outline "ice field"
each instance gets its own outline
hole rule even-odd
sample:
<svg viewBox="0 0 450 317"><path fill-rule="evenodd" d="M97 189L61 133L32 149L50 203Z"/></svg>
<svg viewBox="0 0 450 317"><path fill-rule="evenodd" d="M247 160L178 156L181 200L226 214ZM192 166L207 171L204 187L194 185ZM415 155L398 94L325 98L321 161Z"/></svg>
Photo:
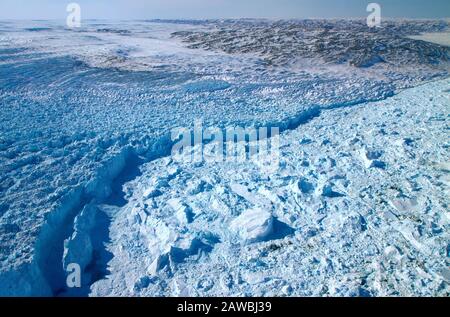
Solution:
<svg viewBox="0 0 450 317"><path fill-rule="evenodd" d="M381 296L449 296L449 173L450 47L417 39L423 34L450 32L447 21L388 21L382 29L369 29L363 21L339 20L268 21L264 20L89 22L79 29L67 29L62 21L0 22L0 295L89 296ZM178 127L192 128L196 119L206 127L279 127L280 144L279 167L268 174L252 158L244 162L195 163L173 160L171 130ZM82 288L66 287L68 264L77 263L82 267ZM200 144L191 151L201 151L206 144Z"/></svg>

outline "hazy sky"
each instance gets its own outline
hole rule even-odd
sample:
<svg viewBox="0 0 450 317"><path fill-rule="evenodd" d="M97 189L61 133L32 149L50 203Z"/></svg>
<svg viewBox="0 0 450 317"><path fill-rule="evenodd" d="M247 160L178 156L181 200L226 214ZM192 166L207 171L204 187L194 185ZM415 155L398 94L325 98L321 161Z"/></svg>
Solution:
<svg viewBox="0 0 450 317"><path fill-rule="evenodd" d="M367 3L376 2L380 4L382 9L382 17L435 18L443 18L450 17L450 0L320 0L74 0L0 0L0 19L65 19L67 15L65 10L68 3L75 2L80 4L82 17L86 19L115 19L192 18L196 19L207 18L236 18L240 17L283 18L325 18L360 17L367 16L366 9Z"/></svg>

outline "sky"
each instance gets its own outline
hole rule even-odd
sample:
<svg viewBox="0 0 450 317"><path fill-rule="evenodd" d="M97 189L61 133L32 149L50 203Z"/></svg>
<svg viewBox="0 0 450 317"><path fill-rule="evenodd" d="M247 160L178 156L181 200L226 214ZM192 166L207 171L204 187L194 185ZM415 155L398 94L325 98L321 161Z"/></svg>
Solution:
<svg viewBox="0 0 450 317"><path fill-rule="evenodd" d="M450 18L450 0L296 0L0 0L0 19L65 19L67 15L66 9L67 3L76 2L81 6L81 15L82 19L186 19L225 18L346 18L367 16L366 7L371 2L380 3L382 17L392 18L396 17L413 18Z"/></svg>

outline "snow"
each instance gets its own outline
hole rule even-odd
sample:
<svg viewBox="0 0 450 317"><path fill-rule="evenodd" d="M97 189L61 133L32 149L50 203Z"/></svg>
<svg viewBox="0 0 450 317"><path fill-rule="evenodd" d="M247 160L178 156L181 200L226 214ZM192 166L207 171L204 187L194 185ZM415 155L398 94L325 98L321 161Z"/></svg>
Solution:
<svg viewBox="0 0 450 317"><path fill-rule="evenodd" d="M448 295L448 204L449 182L448 125L449 109L448 48L405 38L411 34L445 30L440 21L391 22L392 31L379 31L374 38L358 22L330 21L304 21L274 22L236 20L232 21L206 21L90 22L77 32L55 22L0 22L0 295L181 296L216 295L237 296L280 295L332 296L385 295ZM280 127L279 168L268 173L256 158L240 162L190 162L171 158L171 128L191 128L198 118L205 127ZM81 290L66 289L65 269L70 262L78 262L83 269ZM380 55L384 62L364 64L368 60L361 47L378 41L389 49ZM306 45L325 48L313 51L315 55L292 58L290 48ZM363 38L350 52L349 59L341 60L340 43L357 38ZM288 40L287 30L304 31L304 37ZM268 55L264 55L254 38L267 42ZM227 41L233 32L238 33L231 47ZM409 55L403 54L403 45L413 49Z"/></svg>
<svg viewBox="0 0 450 317"><path fill-rule="evenodd" d="M447 185L436 180L446 172L439 166L448 159L446 122L449 108L448 79L408 90L384 101L325 111L319 116L293 130L282 133L280 170L267 179L254 162L228 162L193 165L163 158L142 165L142 175L128 184L134 193L120 215L112 224L110 249L114 256L109 265L112 275L93 284L91 295L186 296L300 295L307 296L346 296L445 295L449 289L445 281L448 241ZM157 174L164 175L168 167L175 167L180 172L169 181L161 196L149 199L143 195L145 184ZM170 220L173 210L191 208L195 216L190 223ZM124 219L141 210L146 210L147 220L136 228ZM193 236L209 237L208 247L192 252ZM141 233L151 244L137 246L131 250L116 247L133 243ZM362 156L369 159L383 159L385 169L374 168L364 163ZM124 278L129 285L140 285L145 275L152 279L146 287L136 287L125 290L121 285ZM205 189L192 192L185 190L187 184L206 183ZM414 145L415 158L409 151L399 151L398 145L407 148ZM427 111L429 95L433 95L433 111ZM164 231L153 232L160 221L165 222ZM179 257L170 252L174 248L182 250ZM155 251L164 245L165 251ZM123 272L124 262L127 273Z"/></svg>
<svg viewBox="0 0 450 317"><path fill-rule="evenodd" d="M272 233L273 229L273 218L270 212L259 208L245 210L231 222L230 227L231 230L237 232L244 243L249 243L261 241L268 237Z"/></svg>
<svg viewBox="0 0 450 317"><path fill-rule="evenodd" d="M450 33L448 32L434 32L430 33L424 33L419 35L411 36L409 37L416 40L420 40L427 41L429 42L447 46L450 46Z"/></svg>

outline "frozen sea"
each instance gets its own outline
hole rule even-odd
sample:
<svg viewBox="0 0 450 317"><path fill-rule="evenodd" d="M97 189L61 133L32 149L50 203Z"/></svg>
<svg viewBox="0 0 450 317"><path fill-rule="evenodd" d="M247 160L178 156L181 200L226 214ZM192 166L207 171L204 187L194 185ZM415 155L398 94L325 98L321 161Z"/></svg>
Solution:
<svg viewBox="0 0 450 317"><path fill-rule="evenodd" d="M273 21L259 20L157 21L87 21L80 29L68 29L59 21L0 21L0 295L89 296L386 296L448 296L449 292L449 109L449 46L419 40L421 34L449 32L448 21L388 21L382 29L373 30L356 20L329 20ZM255 161L188 164L171 159L171 129L179 127L191 128L197 119L206 127L278 127L280 131L280 167L271 174L263 173ZM67 267L72 262L82 267L82 287L73 289L66 285Z"/></svg>

